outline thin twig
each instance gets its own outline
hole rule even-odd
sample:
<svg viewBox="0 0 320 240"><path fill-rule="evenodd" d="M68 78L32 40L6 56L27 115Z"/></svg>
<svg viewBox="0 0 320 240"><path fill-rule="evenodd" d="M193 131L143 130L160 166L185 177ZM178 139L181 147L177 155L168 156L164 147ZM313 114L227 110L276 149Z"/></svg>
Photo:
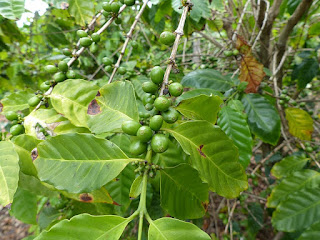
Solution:
<svg viewBox="0 0 320 240"><path fill-rule="evenodd" d="M232 41L235 41L236 39L237 34L239 31L242 24L242 22L246 12L246 10L250 2L251 1L247 0L247 2L245 4L242 12L238 23L236 29L233 34L232 39Z"/></svg>
<svg viewBox="0 0 320 240"><path fill-rule="evenodd" d="M132 25L129 31L126 36L126 39L123 46L116 64L115 65L112 73L109 79L108 83L111 83L117 71L120 66L120 64L125 53L125 51L127 47L129 42L132 37L133 32L138 22L146 7L149 1L149 0L147 2L146 0L140 9L139 12L135 18L135 20Z"/></svg>
<svg viewBox="0 0 320 240"><path fill-rule="evenodd" d="M160 96L163 95L163 92L166 87L168 84L170 74L173 67L174 65L175 67L175 60L179 44L180 40L180 38L184 35L183 31L187 15L192 5L191 0L187 0L183 10L182 16L181 16L179 24L175 32L176 36L174 44L172 48L172 50L171 54L169 58L169 63L166 69L166 70L160 92Z"/></svg>
<svg viewBox="0 0 320 240"><path fill-rule="evenodd" d="M230 227L232 223L231 223L233 216L233 214L237 204L237 200L236 199L229 214L228 222L226 226L224 231L226 235L229 225L230 223ZM232 234L232 229L230 229L230 237ZM227 201L229 201L228 199Z"/></svg>

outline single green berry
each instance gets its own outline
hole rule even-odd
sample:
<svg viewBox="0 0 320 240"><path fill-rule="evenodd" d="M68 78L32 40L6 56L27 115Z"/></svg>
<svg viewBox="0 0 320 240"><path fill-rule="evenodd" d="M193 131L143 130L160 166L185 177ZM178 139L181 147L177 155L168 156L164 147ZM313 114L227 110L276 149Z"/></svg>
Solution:
<svg viewBox="0 0 320 240"><path fill-rule="evenodd" d="M174 83L170 84L168 88L169 88L169 92L171 96L177 97L181 95L182 94L184 89L183 86L179 83Z"/></svg>
<svg viewBox="0 0 320 240"><path fill-rule="evenodd" d="M128 6L133 6L135 4L135 0L124 0L124 4Z"/></svg>
<svg viewBox="0 0 320 240"><path fill-rule="evenodd" d="M113 63L112 59L108 58L109 57L104 57L103 59L102 57L102 62L104 65L109 66L113 64Z"/></svg>
<svg viewBox="0 0 320 240"><path fill-rule="evenodd" d="M69 50L71 49L65 48L62 50L62 53L66 56L70 56L68 57L72 56L72 52Z"/></svg>
<svg viewBox="0 0 320 240"><path fill-rule="evenodd" d="M98 52L99 50L99 49L98 45L94 42L90 47L90 52L94 54Z"/></svg>
<svg viewBox="0 0 320 240"><path fill-rule="evenodd" d="M104 69L106 72L111 73L113 70L112 66L106 66Z"/></svg>
<svg viewBox="0 0 320 240"><path fill-rule="evenodd" d="M47 73L52 74L56 73L58 70L56 66L52 65L46 65L44 69Z"/></svg>
<svg viewBox="0 0 320 240"><path fill-rule="evenodd" d="M226 57L230 57L233 56L233 52L228 50L226 50L225 52L224 50L224 54Z"/></svg>
<svg viewBox="0 0 320 240"><path fill-rule="evenodd" d="M306 103L304 102L302 102L298 105L301 107L305 107L306 105Z"/></svg>
<svg viewBox="0 0 320 240"><path fill-rule="evenodd" d="M239 54L239 51L236 49L232 51L233 55L236 56Z"/></svg>
<svg viewBox="0 0 320 240"><path fill-rule="evenodd" d="M156 99L155 100L154 105L157 110L162 111L167 111L171 104L170 100L163 96L161 96Z"/></svg>
<svg viewBox="0 0 320 240"><path fill-rule="evenodd" d="M284 108L288 108L289 107L287 103L285 103L284 106Z"/></svg>
<svg viewBox="0 0 320 240"><path fill-rule="evenodd" d="M113 2L111 5L111 10L112 12L117 14L119 11L121 6L119 5L121 4L117 2Z"/></svg>
<svg viewBox="0 0 320 240"><path fill-rule="evenodd" d="M287 96L288 95L282 94L280 95L280 99L284 99L285 100Z"/></svg>
<svg viewBox="0 0 320 240"><path fill-rule="evenodd" d="M93 41L94 42L99 42L100 40L100 35L97 33L93 33L91 36L91 38Z"/></svg>
<svg viewBox="0 0 320 240"><path fill-rule="evenodd" d="M161 113L164 120L166 122L171 124L176 122L177 121L179 117L179 113L173 108L170 107L167 111Z"/></svg>
<svg viewBox="0 0 320 240"><path fill-rule="evenodd" d="M50 83L49 85L45 83L47 82L44 82L40 85L40 89L43 91L45 91L49 90L50 86Z"/></svg>
<svg viewBox="0 0 320 240"><path fill-rule="evenodd" d="M16 112L12 111L9 111L4 114L7 120L8 119L9 121L18 120L18 114Z"/></svg>
<svg viewBox="0 0 320 240"><path fill-rule="evenodd" d="M305 151L310 153L313 152L313 148L309 146L310 147L306 147L305 150Z"/></svg>
<svg viewBox="0 0 320 240"><path fill-rule="evenodd" d="M116 18L115 20L115 24L120 25L122 23L122 19L120 18Z"/></svg>
<svg viewBox="0 0 320 240"><path fill-rule="evenodd" d="M279 104L282 105L286 104L285 103L285 101L281 99L280 101L279 99Z"/></svg>
<svg viewBox="0 0 320 240"><path fill-rule="evenodd" d="M61 82L65 80L66 79L66 75L62 72L56 72L58 73L54 74L53 78L55 82Z"/></svg>
<svg viewBox="0 0 320 240"><path fill-rule="evenodd" d="M83 30L79 30L77 31L77 35L79 38L83 38L88 36L87 32L86 32Z"/></svg>
<svg viewBox="0 0 320 240"><path fill-rule="evenodd" d="M166 151L168 149L169 145L169 138L162 134L155 134L152 138L151 143L151 147L154 152L158 153L162 153Z"/></svg>
<svg viewBox="0 0 320 240"><path fill-rule="evenodd" d="M161 129L163 122L163 117L160 115L156 115L154 116L150 119L150 123L149 125L152 130L157 131Z"/></svg>
<svg viewBox="0 0 320 240"><path fill-rule="evenodd" d="M147 103L151 103L151 105L154 101L154 98L150 97L150 94L146 94L143 98L142 101L145 106Z"/></svg>
<svg viewBox="0 0 320 240"><path fill-rule="evenodd" d="M70 70L66 73L66 77L69 79L75 79L77 76L76 72L74 70Z"/></svg>
<svg viewBox="0 0 320 240"><path fill-rule="evenodd" d="M109 11L102 10L102 15L103 13L104 17L109 17Z"/></svg>
<svg viewBox="0 0 320 240"><path fill-rule="evenodd" d="M11 123L12 127L14 125L17 125L19 123L18 120L13 120Z"/></svg>
<svg viewBox="0 0 320 240"><path fill-rule="evenodd" d="M80 45L83 47L88 47L92 44L92 40L88 37L84 37L80 38Z"/></svg>
<svg viewBox="0 0 320 240"><path fill-rule="evenodd" d="M126 72L127 71L125 67L119 67L118 71L120 75L124 75Z"/></svg>
<svg viewBox="0 0 320 240"><path fill-rule="evenodd" d="M308 111L309 115L313 115L314 113L314 111L310 110Z"/></svg>
<svg viewBox="0 0 320 240"><path fill-rule="evenodd" d="M105 11L108 12L112 12L111 4L108 2L103 2L102 6Z"/></svg>
<svg viewBox="0 0 320 240"><path fill-rule="evenodd" d="M286 102L290 101L291 97L290 99L290 96L285 96L285 101L288 101Z"/></svg>
<svg viewBox="0 0 320 240"><path fill-rule="evenodd" d="M175 39L175 34L171 33L173 32L164 31L166 32L162 32L160 36L160 42L163 44L170 46L174 43Z"/></svg>
<svg viewBox="0 0 320 240"><path fill-rule="evenodd" d="M138 130L141 126L140 123L137 122L132 120L127 121L123 122L122 127L123 132L127 134L135 136L136 135Z"/></svg>
<svg viewBox="0 0 320 240"><path fill-rule="evenodd" d="M157 84L161 84L163 81L164 76L165 72L164 71L160 66L157 66L153 68L150 73L150 77L153 83Z"/></svg>
<svg viewBox="0 0 320 240"><path fill-rule="evenodd" d="M124 4L124 0L120 0L121 3Z"/></svg>
<svg viewBox="0 0 320 240"><path fill-rule="evenodd" d="M24 132L24 128L23 125L19 124L15 125L13 125L10 129L10 133L14 136L16 136L23 133Z"/></svg>
<svg viewBox="0 0 320 240"><path fill-rule="evenodd" d="M28 105L32 107L33 107L37 106L40 102L41 100L36 96L31 97L28 101Z"/></svg>
<svg viewBox="0 0 320 240"><path fill-rule="evenodd" d="M145 109L148 111L151 111L154 107L152 103L148 103L145 105Z"/></svg>
<svg viewBox="0 0 320 240"><path fill-rule="evenodd" d="M130 153L135 156L141 155L142 154L147 151L147 144L138 140L137 140L135 141L134 141L130 144L129 149Z"/></svg>
<svg viewBox="0 0 320 240"><path fill-rule="evenodd" d="M287 94L288 93L287 89L283 89L282 92L282 94Z"/></svg>
<svg viewBox="0 0 320 240"><path fill-rule="evenodd" d="M144 142L148 142L152 137L153 133L150 127L148 126L143 126L139 128L137 132L137 137L138 137L140 141Z"/></svg>
<svg viewBox="0 0 320 240"><path fill-rule="evenodd" d="M60 61L58 65L59 70L63 72L67 72L69 67L67 63L64 61Z"/></svg>
<svg viewBox="0 0 320 240"><path fill-rule="evenodd" d="M142 85L142 88L144 92L149 93L155 93L158 89L158 85L157 85L154 83L150 81L146 81L148 82L144 82Z"/></svg>

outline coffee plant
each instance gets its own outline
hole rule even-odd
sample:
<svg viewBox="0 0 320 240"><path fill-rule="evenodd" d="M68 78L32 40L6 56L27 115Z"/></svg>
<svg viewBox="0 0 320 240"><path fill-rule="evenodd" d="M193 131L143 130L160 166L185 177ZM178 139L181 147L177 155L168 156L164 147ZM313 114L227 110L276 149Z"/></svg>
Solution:
<svg viewBox="0 0 320 240"><path fill-rule="evenodd" d="M24 11L24 1L2 0L0 4L0 97L1 101L0 174L0 204L9 209L12 216L30 225L28 240L102 239L199 240L222 239L318 239L320 235L320 127L319 116L320 6L319 1L305 0L244 1L200 0L119 0L98 1L70 0L66 2L46 0L48 8L43 15L35 14L28 24L18 28L16 21Z"/></svg>

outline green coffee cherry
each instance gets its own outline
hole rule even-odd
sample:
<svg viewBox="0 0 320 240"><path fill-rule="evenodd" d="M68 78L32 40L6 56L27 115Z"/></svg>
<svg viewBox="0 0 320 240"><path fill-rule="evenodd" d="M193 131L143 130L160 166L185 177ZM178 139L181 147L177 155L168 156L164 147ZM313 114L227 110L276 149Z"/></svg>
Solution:
<svg viewBox="0 0 320 240"><path fill-rule="evenodd" d="M137 132L137 136L141 142L148 142L152 137L153 133L150 127L147 126L143 126L139 128Z"/></svg>
<svg viewBox="0 0 320 240"><path fill-rule="evenodd" d="M66 77L69 79L75 79L77 75L75 71L71 70L70 70L66 73Z"/></svg>
<svg viewBox="0 0 320 240"><path fill-rule="evenodd" d="M161 129L163 122L163 117L160 115L156 115L154 116L150 119L150 123L149 125L152 130L157 131Z"/></svg>
<svg viewBox="0 0 320 240"><path fill-rule="evenodd" d="M224 50L224 55L227 57L231 57L233 54L233 52L228 50L226 50L225 52Z"/></svg>
<svg viewBox="0 0 320 240"><path fill-rule="evenodd" d="M36 96L31 97L28 101L28 105L32 107L33 107L37 106L40 102L41 100Z"/></svg>
<svg viewBox="0 0 320 240"><path fill-rule="evenodd" d="M135 4L135 0L124 0L124 4L128 6L133 6Z"/></svg>
<svg viewBox="0 0 320 240"><path fill-rule="evenodd" d="M67 72L69 67L67 63L68 62L62 61L60 61L58 65L59 70L61 70L63 72Z"/></svg>
<svg viewBox="0 0 320 240"><path fill-rule="evenodd" d="M177 121L179 117L179 113L173 108L170 107L167 111L161 113L164 120L166 122L171 124L176 122Z"/></svg>
<svg viewBox="0 0 320 240"><path fill-rule="evenodd" d="M115 24L119 25L120 24L122 23L122 19L120 18L116 18L115 20Z"/></svg>
<svg viewBox="0 0 320 240"><path fill-rule="evenodd" d="M154 98L153 98L149 96L151 95L147 94L143 97L142 101L145 106L148 102L149 103L153 104L154 102Z"/></svg>
<svg viewBox="0 0 320 240"><path fill-rule="evenodd" d="M109 57L105 57L102 59L102 63L107 66L109 66L113 64L113 63L112 59L108 58Z"/></svg>
<svg viewBox="0 0 320 240"><path fill-rule="evenodd" d="M65 48L62 50L62 53L66 56L70 56L68 57L72 56L72 52L69 50L71 49Z"/></svg>
<svg viewBox="0 0 320 240"><path fill-rule="evenodd" d="M152 82L156 84L161 84L163 81L164 76L165 72L164 71L161 67L157 66L153 68L150 73L150 77Z"/></svg>
<svg viewBox="0 0 320 240"><path fill-rule="evenodd" d="M113 2L111 5L111 11L114 13L118 13L120 9L121 5L120 7L120 3L116 2Z"/></svg>
<svg viewBox="0 0 320 240"><path fill-rule="evenodd" d="M79 38L83 38L88 36L87 32L86 32L83 30L79 30L77 31L77 35Z"/></svg>
<svg viewBox="0 0 320 240"><path fill-rule="evenodd" d="M234 52L232 52L234 56L236 56L240 53L239 52L236 48L235 50L232 51Z"/></svg>
<svg viewBox="0 0 320 240"><path fill-rule="evenodd" d="M91 38L93 41L94 42L99 42L100 40L100 35L97 33L93 33L91 36Z"/></svg>
<svg viewBox="0 0 320 240"><path fill-rule="evenodd" d="M65 74L61 72L56 72L58 73L54 74L53 78L55 82L61 82L65 80L66 79L66 75Z"/></svg>
<svg viewBox="0 0 320 240"><path fill-rule="evenodd" d="M47 85L46 82L44 82L40 85L40 89L43 91L45 91L49 90L50 86L51 85Z"/></svg>
<svg viewBox="0 0 320 240"><path fill-rule="evenodd" d="M12 111L9 111L4 114L7 120L8 119L9 121L18 120L18 114L16 112Z"/></svg>
<svg viewBox="0 0 320 240"><path fill-rule="evenodd" d="M127 71L125 67L119 67L118 71L120 75L124 75L126 72Z"/></svg>
<svg viewBox="0 0 320 240"><path fill-rule="evenodd" d="M112 66L106 66L104 69L106 72L111 73L113 70Z"/></svg>
<svg viewBox="0 0 320 240"><path fill-rule="evenodd" d="M140 155L145 152L147 151L147 144L138 140L134 141L130 144L129 150L132 155L136 156Z"/></svg>
<svg viewBox="0 0 320 240"><path fill-rule="evenodd" d="M47 73L52 74L56 73L58 70L56 67L57 66L51 65L46 65L44 69Z"/></svg>
<svg viewBox="0 0 320 240"><path fill-rule="evenodd" d="M148 102L145 106L145 108L147 111L151 111L154 107L153 104L149 103Z"/></svg>
<svg viewBox="0 0 320 240"><path fill-rule="evenodd" d="M80 45L83 47L88 47L92 44L92 40L88 37L84 37L80 38Z"/></svg>
<svg viewBox="0 0 320 240"><path fill-rule="evenodd" d="M102 4L103 9L107 12L112 12L111 4L108 2L103 2L103 6Z"/></svg>
<svg viewBox="0 0 320 240"><path fill-rule="evenodd" d="M160 36L160 42L163 44L170 46L174 43L175 39L175 34L171 33L173 32L164 31L166 32L162 32Z"/></svg>
<svg viewBox="0 0 320 240"><path fill-rule="evenodd" d="M152 138L151 143L151 147L154 152L158 153L162 153L164 152L168 149L169 145L169 140L165 135L161 134L155 134Z"/></svg>
<svg viewBox="0 0 320 240"><path fill-rule="evenodd" d="M10 133L14 136L16 136L23 133L24 132L24 128L23 125L19 124L15 125L13 125L10 129Z"/></svg>
<svg viewBox="0 0 320 240"><path fill-rule="evenodd" d="M90 47L90 52L94 54L95 53L97 53L99 49L98 45L97 45L94 41Z"/></svg>
<svg viewBox="0 0 320 240"><path fill-rule="evenodd" d="M150 81L146 81L148 82L144 82L142 85L142 88L144 92L149 93L155 93L158 89L158 85L157 85L154 83Z"/></svg>
<svg viewBox="0 0 320 240"><path fill-rule="evenodd" d="M184 89L182 85L179 83L173 83L169 85L169 91L170 95L176 97L180 96L183 92L183 88Z"/></svg>
<svg viewBox="0 0 320 240"><path fill-rule="evenodd" d="M310 153L313 152L313 148L309 146L310 147L306 147L305 150L305 151Z"/></svg>
<svg viewBox="0 0 320 240"><path fill-rule="evenodd" d="M122 129L124 133L131 135L136 136L138 130L141 126L138 122L131 120L127 121L125 121L122 125Z"/></svg>
<svg viewBox="0 0 320 240"><path fill-rule="evenodd" d="M161 96L156 99L155 100L154 105L157 110L162 111L167 111L171 104L170 100L163 96Z"/></svg>

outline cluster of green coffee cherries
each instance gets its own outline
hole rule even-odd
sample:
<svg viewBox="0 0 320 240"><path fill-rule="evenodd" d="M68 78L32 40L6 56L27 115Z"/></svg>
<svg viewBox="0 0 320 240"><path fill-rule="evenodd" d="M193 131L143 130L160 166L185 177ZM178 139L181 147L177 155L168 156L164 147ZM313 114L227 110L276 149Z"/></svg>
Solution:
<svg viewBox="0 0 320 240"><path fill-rule="evenodd" d="M131 164L135 167L136 167L135 172L136 173L140 175L142 175L146 171L149 176L149 177L154 178L156 174L156 170L157 171L164 168L160 166L149 162L147 161L139 162L141 161L136 161Z"/></svg>
<svg viewBox="0 0 320 240"><path fill-rule="evenodd" d="M11 135L16 136L24 133L25 130L23 124L23 115L17 113L13 111L9 111L5 113L5 116L7 120L11 121L11 125L10 131Z"/></svg>
<svg viewBox="0 0 320 240"><path fill-rule="evenodd" d="M178 119L180 115L172 106L171 108L172 102L168 95L157 96L164 77L164 71L161 67L157 66L151 70L150 75L151 81L143 82L142 87L143 91L146 93L142 101L145 107L148 112L139 114L142 121L138 122L133 120L127 121L122 124L122 129L124 133L138 137L130 144L130 152L134 155L139 155L145 153L147 150L148 144L149 142L154 153L163 153L169 148L169 136L161 131L160 130L164 122L171 124L175 123ZM179 83L171 83L166 90L173 97L179 97L183 92L183 86Z"/></svg>
<svg viewBox="0 0 320 240"><path fill-rule="evenodd" d="M319 146L312 142L305 142L304 145L305 145L305 149L304 150L309 153L313 153L311 152L316 151L314 152L318 151L319 147ZM313 146L311 145L314 144Z"/></svg>

